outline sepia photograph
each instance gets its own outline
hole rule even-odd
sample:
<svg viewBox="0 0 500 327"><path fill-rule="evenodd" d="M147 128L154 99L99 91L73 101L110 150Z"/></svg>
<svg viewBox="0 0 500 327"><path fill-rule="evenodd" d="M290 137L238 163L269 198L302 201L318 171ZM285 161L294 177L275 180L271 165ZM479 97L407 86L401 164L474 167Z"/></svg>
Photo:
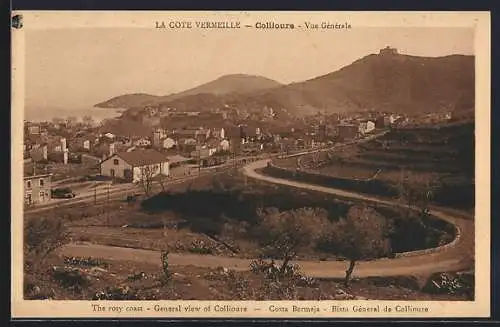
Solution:
<svg viewBox="0 0 500 327"><path fill-rule="evenodd" d="M489 125L489 96L485 97L485 75L478 75L478 65L489 71L489 58L478 54L490 51L488 43L479 49L477 19L490 16L455 13L450 19L408 13L400 20L389 14L293 13L154 12L149 14L18 12L13 27L13 98L13 149L23 157L22 171L11 176L19 216L13 213L13 269L19 281L13 286L24 315L30 316L30 305L85 301L85 315L102 314L173 316L212 314L284 316L399 315L446 314L445 304L478 302L478 283L489 281L489 249L482 250L482 262L477 259L478 240L489 248L489 193L478 196L477 189L489 192L489 177L478 177L478 153L489 154L488 140L477 141L483 124ZM489 302L489 283L485 289L482 298Z"/></svg>

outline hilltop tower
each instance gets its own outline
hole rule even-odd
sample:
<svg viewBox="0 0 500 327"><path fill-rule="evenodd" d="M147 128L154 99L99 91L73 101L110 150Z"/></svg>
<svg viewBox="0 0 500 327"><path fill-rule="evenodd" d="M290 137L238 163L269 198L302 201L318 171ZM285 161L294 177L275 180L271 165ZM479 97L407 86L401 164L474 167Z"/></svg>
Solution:
<svg viewBox="0 0 500 327"><path fill-rule="evenodd" d="M398 54L398 50L389 46L384 47L386 48L380 49L379 54L382 55L396 55Z"/></svg>

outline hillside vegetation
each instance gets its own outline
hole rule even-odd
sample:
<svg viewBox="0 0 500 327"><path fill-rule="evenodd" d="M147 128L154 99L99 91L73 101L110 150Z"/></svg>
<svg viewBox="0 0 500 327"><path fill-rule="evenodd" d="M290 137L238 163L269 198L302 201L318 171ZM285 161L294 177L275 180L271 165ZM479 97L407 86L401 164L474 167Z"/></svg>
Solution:
<svg viewBox="0 0 500 327"><path fill-rule="evenodd" d="M111 107L119 104L129 108L147 104L165 108L172 107L188 111L199 111L229 106L241 109L271 107L278 110L283 109L291 113L313 113L319 110L334 112L369 110L379 110L403 113L416 113L446 110L462 110L474 107L475 77L474 56L456 55L432 58L403 55L376 55L372 54L364 57L337 71L302 82L283 85L263 77L244 75L228 75L186 91L168 96L158 97L143 95L124 95L97 105L101 107Z"/></svg>
<svg viewBox="0 0 500 327"><path fill-rule="evenodd" d="M131 94L119 96L98 104L95 106L102 108L115 108L122 105L126 108L133 108L148 105L159 105L163 103L167 103L178 99L185 98L189 99L192 96L200 94L221 95L236 93L243 93L259 91L280 86L281 84L273 80L259 76L240 74L224 75L217 79L185 91L163 96L157 96L145 94Z"/></svg>

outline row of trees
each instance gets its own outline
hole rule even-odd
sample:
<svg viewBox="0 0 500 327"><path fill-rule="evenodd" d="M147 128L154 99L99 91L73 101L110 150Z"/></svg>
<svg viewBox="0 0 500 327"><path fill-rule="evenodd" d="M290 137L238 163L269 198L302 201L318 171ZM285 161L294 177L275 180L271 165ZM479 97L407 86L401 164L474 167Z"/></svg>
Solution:
<svg viewBox="0 0 500 327"><path fill-rule="evenodd" d="M345 285L349 285L356 262L363 260L368 260L389 255L391 251L389 238L394 229L390 222L374 209L364 204L357 204L350 208L345 217L341 217L337 222L330 222L328 218L328 211L321 209L304 208L282 212L275 209L260 211L258 214L261 220L259 232L263 240L262 244L270 255L282 258L281 270L285 270L290 261L296 256L300 248L316 243L324 251L345 257L349 262L345 277ZM397 185L399 204L397 208L401 219L418 219L420 223L424 224L423 218L429 214L429 207L432 202L435 180L426 175L419 176L401 171L400 181ZM417 215L411 214L416 210L420 213Z"/></svg>
<svg viewBox="0 0 500 327"><path fill-rule="evenodd" d="M261 244L268 254L278 257L282 260L280 269L284 272L290 263L297 255L300 249L315 244L321 244L322 249L336 255L341 255L349 260L349 264L345 276L345 285L349 287L352 274L357 261L378 258L390 254L389 236L392 231L392 227L382 215L372 208L365 205L354 205L348 211L346 217L342 217L336 222L331 222L328 218L328 213L325 209L309 208L304 208L282 212L275 209L259 212L260 220L260 226Z"/></svg>

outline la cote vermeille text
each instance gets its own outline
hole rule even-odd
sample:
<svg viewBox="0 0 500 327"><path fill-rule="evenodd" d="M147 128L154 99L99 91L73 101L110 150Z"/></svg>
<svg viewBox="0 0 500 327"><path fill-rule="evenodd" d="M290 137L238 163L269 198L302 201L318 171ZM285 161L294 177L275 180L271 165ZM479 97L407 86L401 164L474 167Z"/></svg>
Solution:
<svg viewBox="0 0 500 327"><path fill-rule="evenodd" d="M325 22L317 23L305 22L299 25L291 23L277 23L272 21L262 22L257 22L251 25L243 24L238 21L155 21L155 28L160 29L195 29L193 28L202 29L239 29L244 27L248 28L265 29L279 29L283 30L300 28L313 29L351 29L351 24L346 22L342 23L336 22Z"/></svg>

